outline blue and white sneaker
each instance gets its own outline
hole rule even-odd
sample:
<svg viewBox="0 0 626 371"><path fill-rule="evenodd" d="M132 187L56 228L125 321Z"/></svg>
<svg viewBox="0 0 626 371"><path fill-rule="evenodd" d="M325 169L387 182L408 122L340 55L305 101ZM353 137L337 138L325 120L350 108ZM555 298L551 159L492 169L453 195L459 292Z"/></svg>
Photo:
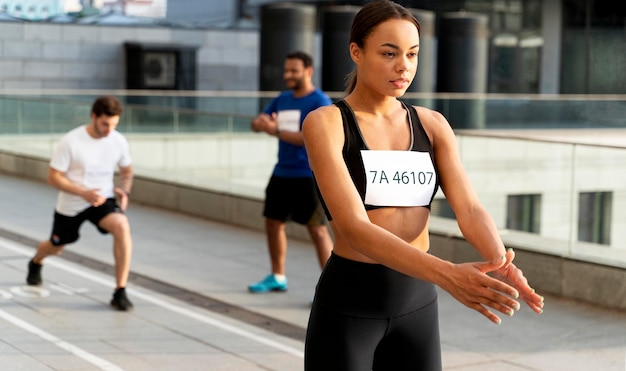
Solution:
<svg viewBox="0 0 626 371"><path fill-rule="evenodd" d="M257 283L250 285L248 288L251 293L263 293L267 292L274 291L282 292L287 291L288 286L286 277L284 280L277 280L274 275L275 274L270 274L261 281Z"/></svg>

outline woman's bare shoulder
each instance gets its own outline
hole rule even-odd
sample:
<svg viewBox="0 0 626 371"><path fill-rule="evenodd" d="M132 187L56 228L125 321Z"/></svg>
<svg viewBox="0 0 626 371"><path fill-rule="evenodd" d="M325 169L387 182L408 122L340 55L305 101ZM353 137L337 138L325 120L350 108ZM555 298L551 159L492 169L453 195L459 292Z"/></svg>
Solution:
<svg viewBox="0 0 626 371"><path fill-rule="evenodd" d="M439 124L442 122L447 122L444 116L439 112L435 110L426 107L420 106L412 106L415 108L420 119L420 121L435 124Z"/></svg>
<svg viewBox="0 0 626 371"><path fill-rule="evenodd" d="M308 114L307 119L310 115L312 119L330 118L340 114L339 108L335 105L329 105L327 106L323 106L316 109L312 111Z"/></svg>
<svg viewBox="0 0 626 371"><path fill-rule="evenodd" d="M306 126L312 127L327 126L339 120L341 120L341 114L338 107L334 105L320 107L310 112L305 119L303 126L303 130L306 130Z"/></svg>
<svg viewBox="0 0 626 371"><path fill-rule="evenodd" d="M420 106L413 106L416 110L421 123L424 128L429 135L435 135L439 133L452 133L451 128L449 123L443 114L435 110L428 108Z"/></svg>

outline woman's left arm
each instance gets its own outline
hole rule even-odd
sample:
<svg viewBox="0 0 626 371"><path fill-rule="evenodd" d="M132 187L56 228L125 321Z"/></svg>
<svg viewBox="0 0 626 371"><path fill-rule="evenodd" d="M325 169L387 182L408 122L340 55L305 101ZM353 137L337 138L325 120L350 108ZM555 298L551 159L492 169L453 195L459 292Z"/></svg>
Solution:
<svg viewBox="0 0 626 371"><path fill-rule="evenodd" d="M462 164L455 135L447 120L438 112L423 108L416 107L423 125L429 136L433 145L436 164L439 172L441 187L448 202L454 211L462 234L465 238L481 255L487 262L502 256L506 256L507 262L500 270L494 271L493 275L515 288L520 294L520 298L526 302L535 312L541 313L543 305L543 297L537 294L529 285L521 270L512 263L515 253L511 250L507 251L500 237L495 223L493 219L481 203Z"/></svg>

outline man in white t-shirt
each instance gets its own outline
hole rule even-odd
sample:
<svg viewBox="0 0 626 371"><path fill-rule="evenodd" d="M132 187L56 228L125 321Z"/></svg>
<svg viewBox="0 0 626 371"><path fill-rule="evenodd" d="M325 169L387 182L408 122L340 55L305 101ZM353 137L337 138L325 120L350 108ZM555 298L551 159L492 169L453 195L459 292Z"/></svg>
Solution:
<svg viewBox="0 0 626 371"><path fill-rule="evenodd" d="M48 255L60 255L65 245L75 242L79 239L79 229L84 221L89 220L103 234L110 233L113 237L113 250L115 265L116 288L110 306L123 311L132 308L132 303L128 300L125 289L129 274L132 248L132 242L129 221L124 212L128 204L128 197L132 187L133 175L128 143L124 136L116 130L123 108L121 104L115 97L104 96L97 99L92 106L90 123L71 130L61 138L51 159L48 177L48 182L60 191L56 203L53 226L50 238L40 243L35 255L29 263L27 281L28 285L38 285L42 283L41 272L42 262ZM119 186L114 185L115 168L119 168Z"/></svg>

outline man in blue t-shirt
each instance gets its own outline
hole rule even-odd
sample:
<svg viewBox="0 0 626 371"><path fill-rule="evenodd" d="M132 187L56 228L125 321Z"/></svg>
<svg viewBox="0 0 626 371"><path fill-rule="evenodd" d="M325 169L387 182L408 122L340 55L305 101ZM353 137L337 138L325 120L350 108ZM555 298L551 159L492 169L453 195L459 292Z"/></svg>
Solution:
<svg viewBox="0 0 626 371"><path fill-rule="evenodd" d="M278 161L267 186L264 210L265 223L272 273L259 282L249 286L249 291L255 293L287 290L287 279L285 275L285 266L287 247L285 228L286 221L291 220L307 227L317 251L319 263L323 267L331 252L333 244L316 190L302 136L301 129L302 123L308 113L322 106L330 105L332 102L328 96L312 84L313 64L312 57L303 52L297 51L287 55L284 66L283 76L289 91L285 91L271 101L264 111L252 120L251 129L256 132L264 132L279 139Z"/></svg>

